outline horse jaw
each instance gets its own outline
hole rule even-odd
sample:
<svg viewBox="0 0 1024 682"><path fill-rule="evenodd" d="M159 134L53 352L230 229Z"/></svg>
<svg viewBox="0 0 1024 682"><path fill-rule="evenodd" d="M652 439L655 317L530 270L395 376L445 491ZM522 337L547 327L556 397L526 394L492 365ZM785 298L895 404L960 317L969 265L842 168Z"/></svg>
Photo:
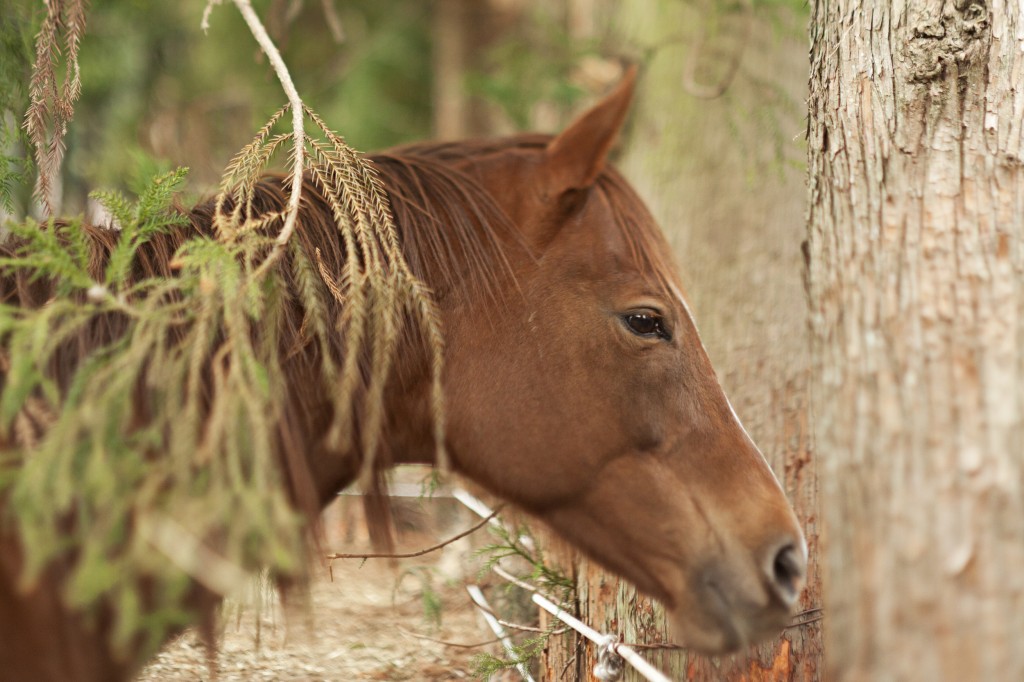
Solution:
<svg viewBox="0 0 1024 682"><path fill-rule="evenodd" d="M723 529L730 527L731 516L664 468L659 476L645 478L628 455L603 468L593 489L579 501L532 512L548 527L595 562L632 583L640 591L664 605L673 640L700 653L727 654L772 638L790 622L795 596L802 590L803 576L793 578L793 599L781 599L767 579L772 567L754 559L759 555L774 555L774 550L752 552L746 543ZM767 526L787 528L798 537L798 564L806 564L806 546L793 514L787 506L754 504L765 513ZM772 548L777 540L753 543ZM650 460L650 452L640 455Z"/></svg>

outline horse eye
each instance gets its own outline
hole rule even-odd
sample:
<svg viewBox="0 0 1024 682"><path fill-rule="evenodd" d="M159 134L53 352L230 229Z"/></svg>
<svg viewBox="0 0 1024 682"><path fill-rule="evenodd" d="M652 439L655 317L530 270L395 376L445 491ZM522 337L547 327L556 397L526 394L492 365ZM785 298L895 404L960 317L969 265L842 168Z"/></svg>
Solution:
<svg viewBox="0 0 1024 682"><path fill-rule="evenodd" d="M656 336L660 338L668 340L670 337L664 325L661 317L648 313L630 313L623 316L623 320L631 331L636 335L647 337Z"/></svg>

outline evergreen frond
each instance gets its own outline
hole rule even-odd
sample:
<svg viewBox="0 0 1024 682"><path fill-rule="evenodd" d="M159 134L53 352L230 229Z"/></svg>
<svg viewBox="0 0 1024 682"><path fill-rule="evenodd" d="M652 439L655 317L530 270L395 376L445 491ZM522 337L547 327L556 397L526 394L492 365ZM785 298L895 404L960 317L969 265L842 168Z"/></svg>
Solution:
<svg viewBox="0 0 1024 682"><path fill-rule="evenodd" d="M188 172L188 168L179 168L164 175L154 178L134 205L119 192L94 192L89 195L100 203L113 215L121 234L107 261L103 282L108 286L126 280L138 248L154 234L182 226L188 220L169 206L176 192L180 190Z"/></svg>
<svg viewBox="0 0 1024 682"><path fill-rule="evenodd" d="M215 204L211 236L190 235L173 255L174 276L137 279L142 249L166 232L181 230L187 218L171 205L187 171L180 169L153 179L133 201L113 191L93 194L112 214L119 228L103 237L110 249L97 266L97 246L79 223L19 224L10 228L19 245L12 256L0 259L0 276L19 275L50 287L53 296L39 308L0 305L0 355L6 379L0 393L0 430L16 448L6 454L0 484L26 549L27 581L57 559L72 566L65 597L86 612L102 603L115 605L114 643L123 648L142 639L156 647L167 627L183 622L180 599L191 579L219 593L232 589L223 576L261 571L302 578L304 521L287 489L279 445L289 387L282 364L298 351L318 360L319 381L334 416L324 441L342 453L356 442L364 484L378 472L385 424L384 391L404 340L427 343L434 382L431 396L438 460L443 463L444 411L440 382L443 356L442 331L433 295L406 264L384 190L368 162L307 110L323 135L307 140L309 192L318 191L338 233L332 262L297 232L273 268L259 268L271 252L286 212L254 208L256 185L278 148L294 138L274 130L287 109L280 109L232 161ZM43 53L56 41L73 53L78 33L44 27ZM285 306L301 307L301 330L281 342ZM53 367L75 361L71 378L59 384ZM141 585L150 585L153 603L139 601ZM47 104L29 112L46 124ZM87 355L75 344L84 334L91 339ZM211 552L223 566L215 571L203 557Z"/></svg>
<svg viewBox="0 0 1024 682"><path fill-rule="evenodd" d="M76 234L80 229L80 223L74 221L64 224L58 224L51 220L45 227L30 220L23 223L12 223L7 226L12 235L21 240L21 245L18 249L15 258L0 258L0 266L29 272L30 280L53 279L57 284L57 292L63 295L75 290L87 289L95 283L88 271L88 249Z"/></svg>
<svg viewBox="0 0 1024 682"><path fill-rule="evenodd" d="M474 674L478 679L486 680L499 673L521 666L527 665L535 658L541 654L546 645L549 634L527 639L521 645L512 645L512 650L508 658L500 658L487 653L479 654L473 658Z"/></svg>

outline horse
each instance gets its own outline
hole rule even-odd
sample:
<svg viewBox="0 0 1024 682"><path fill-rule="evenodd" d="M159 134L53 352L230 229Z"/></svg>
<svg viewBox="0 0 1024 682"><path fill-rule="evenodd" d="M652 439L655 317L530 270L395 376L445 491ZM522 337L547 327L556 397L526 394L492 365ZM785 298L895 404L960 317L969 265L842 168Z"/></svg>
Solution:
<svg viewBox="0 0 1024 682"><path fill-rule="evenodd" d="M805 539L780 484L735 414L715 374L692 317L667 243L641 199L608 160L633 98L635 77L632 71L611 92L557 135L525 134L490 140L414 144L370 156L387 196L409 265L433 292L444 335L445 445L452 469L541 521L573 546L665 605L677 640L697 651L722 654L764 640L786 626L802 589L807 557ZM62 602L59 587L68 567L52 564L32 586L21 585L23 542L6 525L0 528L0 675L9 680L130 680L146 660L116 653L109 643L110 611L87 617ZM298 355L287 366L290 404L282 423L302 460L301 474L286 479L313 499L311 517L359 475L362 455L357 448L330 448L322 435L329 421L314 389L317 358ZM436 463L430 405L430 358L414 340L403 339L383 397L386 413L381 464ZM345 255L327 203L312 183L307 183L296 236L307 250L319 249L326 269L338 271ZM142 247L136 258L137 271L173 277L172 256L193 235L211 234L212 202L188 210L188 224ZM54 285L0 272L0 299L26 306L44 305ZM253 204L259 212L284 211L288 195L283 178L266 176L255 188ZM198 588L189 594L196 622L208 623L220 596ZM109 229L86 227L100 262L118 237ZM86 342L80 356L61 364L71 367L89 354ZM300 311L287 322L295 330Z"/></svg>

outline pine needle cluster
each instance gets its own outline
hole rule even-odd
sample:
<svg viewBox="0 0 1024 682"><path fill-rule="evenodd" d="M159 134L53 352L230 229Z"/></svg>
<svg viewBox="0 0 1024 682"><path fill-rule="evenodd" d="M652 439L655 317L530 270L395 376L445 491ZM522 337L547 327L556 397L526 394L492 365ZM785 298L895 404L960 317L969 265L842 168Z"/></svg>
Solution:
<svg viewBox="0 0 1024 682"><path fill-rule="evenodd" d="M366 394L360 414L362 461L360 481L369 487L378 468L377 455L384 423L383 394L400 341L415 333L424 339L429 349L432 379L431 400L437 464L443 469L447 468L441 376L443 365L443 339L439 315L429 288L412 272L402 249L384 189L372 165L352 148L309 107L303 109L323 137L306 136L307 158L311 159L307 174L329 207L343 245L345 259L337 273L322 259L318 248L310 255L295 247L290 248L291 263L307 315L305 323L323 348L323 368L326 384L338 386L334 396L336 420L327 439L335 447L353 446L353 400L363 383ZM258 234L284 223L284 213L260 213L252 208L254 189L260 173L278 150L294 141L294 132L272 132L288 110L287 105L275 113L248 145L235 156L224 174L213 225L221 241L232 243L251 233ZM339 367L332 361L330 336L340 334L345 351ZM279 243L254 273L260 277L282 252ZM332 321L321 295L325 290L342 314ZM360 363L368 358L368 370L362 373Z"/></svg>
<svg viewBox="0 0 1024 682"><path fill-rule="evenodd" d="M533 539L528 528L520 526L510 529L503 525L488 528L496 540L479 548L475 553L479 557L484 557L484 562L479 572L482 576L501 564L502 560L511 557L517 558L530 567L530 573L524 578L541 588L546 593L560 595L559 601L568 603L574 595L576 585L574 580L549 564L538 542Z"/></svg>
<svg viewBox="0 0 1024 682"><path fill-rule="evenodd" d="M422 342L430 362L432 411L438 464L446 466L441 378L443 351L441 327L431 291L409 270L382 185L371 165L307 107L302 112L320 133L276 132L287 107L278 111L228 166L211 218L202 224L172 205L187 172L183 169L155 178L134 202L117 192L93 193L118 228L104 231L73 221L8 225L13 241L0 248L0 283L9 295L0 308L0 524L19 539L24 555L23 586L32 587L58 566L64 602L86 615L111 620L111 646L140 661L155 651L170 631L195 621L195 584L223 596L241 588L260 570L302 581L305 576L305 540L312 511L298 486L288 401L298 391L286 365L295 349L316 360L317 386L332 415L324 449L356 460L364 486L379 494L385 389L402 342ZM63 156L65 134L81 89L78 54L88 0L48 0L36 47L24 132L35 149L38 199L49 213L50 185ZM301 200L267 210L261 178L280 149L291 149L293 172L306 180ZM309 211L322 211L316 220L332 234L302 234ZM331 259L324 257L316 239L330 241ZM302 312L301 329L293 324L296 309Z"/></svg>
<svg viewBox="0 0 1024 682"><path fill-rule="evenodd" d="M531 570L522 578L539 587L542 594L557 595L556 600L563 605L575 603L576 597L576 585L574 580L547 563L543 550L531 535L528 528L520 526L510 528L502 525L488 527L497 540L477 549L476 556L485 558L480 570L480 576L487 574L507 558L516 558L519 564L525 563ZM549 638L554 634L559 623L556 619L551 619L545 631L514 645L500 657L486 652L473 657L474 673L479 679L487 679L503 671L530 665L547 647ZM507 588L514 591L521 588L510 583Z"/></svg>
<svg viewBox="0 0 1024 682"><path fill-rule="evenodd" d="M330 450L359 457L363 483L379 486L378 452L385 423L384 389L402 339L422 339L432 357L434 426L439 459L443 464L442 337L432 293L412 274L401 250L385 194L371 166L309 110L305 113L323 134L306 140L311 162L305 174L329 207L345 259L339 269L297 238L282 246L276 238L286 210L261 212L254 204L259 176L292 134L274 132L283 108L230 163L209 234L193 234L174 252L172 276L137 276L148 243L189 228L189 218L170 206L185 170L158 177L134 203L117 193L95 194L121 229L101 264L86 229L77 222L11 225L18 248L0 261L0 277L24 276L49 283L51 295L41 307L0 304L0 362L7 379L0 393L0 437L7 445L0 468L0 494L8 499L4 523L13 523L26 551L26 585L57 561L70 570L62 597L83 612L98 614L100 605L113 608L113 646L137 656L152 653L169 631L196 619L183 605L194 581L221 595L238 589L241 579L263 568L278 576L304 577L306 517L297 509L280 451L286 398L291 391L282 353L286 311L302 309L302 343L311 345L334 416L326 438Z"/></svg>
<svg viewBox="0 0 1024 682"><path fill-rule="evenodd" d="M55 561L71 568L61 595L69 605L91 614L102 602L114 608L113 646L126 653L135 646L152 653L169 630L195 619L183 607L191 578L220 593L232 588L219 564L203 554L212 552L241 575L262 563L282 573L294 573L301 560L301 521L282 487L273 448L274 403L273 318L278 296L273 282L250 283L239 248L200 238L188 241L176 257L180 276L132 281L126 276L138 248L150 237L185 220L168 209L169 193L182 182L183 170L158 179L134 206L115 193L98 196L123 228L100 279L95 279L89 263L91 247L80 224L11 227L22 243L15 257L0 262L5 274L21 269L56 283L53 298L40 308L0 307L6 381L0 401L4 440L18 446L5 452L5 493L26 557L24 581L31 585ZM81 357L69 383L58 384L54 368L71 360L76 345L91 337L108 337ZM106 323L122 333L96 333Z"/></svg>

